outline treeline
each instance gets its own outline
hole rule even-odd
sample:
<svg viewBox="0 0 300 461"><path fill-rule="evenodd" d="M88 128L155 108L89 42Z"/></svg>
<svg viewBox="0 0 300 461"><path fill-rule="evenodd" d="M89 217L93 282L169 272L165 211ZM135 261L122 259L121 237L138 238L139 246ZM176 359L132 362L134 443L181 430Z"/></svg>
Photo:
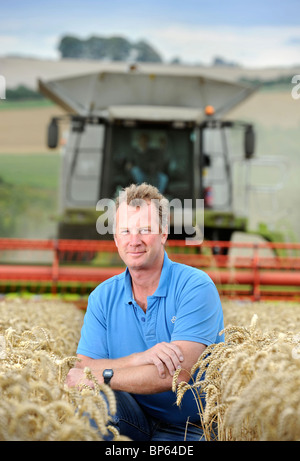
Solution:
<svg viewBox="0 0 300 461"><path fill-rule="evenodd" d="M62 37L59 43L58 48L62 58L106 60L117 61L125 61L132 60L140 62L162 62L162 58L158 52L144 40L142 40L135 42L131 42L127 39L119 36L115 36L107 38L96 36L92 36L86 39L81 39L74 36L68 35Z"/></svg>
<svg viewBox="0 0 300 461"><path fill-rule="evenodd" d="M40 93L27 87L23 85L19 85L18 87L11 89L7 89L6 92L6 100L10 101L29 100L39 100L44 99L44 96Z"/></svg>
<svg viewBox="0 0 300 461"><path fill-rule="evenodd" d="M242 77L240 80L241 83L252 84L250 85L262 87L266 89L271 89L275 87L283 87L281 88L291 87L291 83L292 75L287 75L289 76L280 76L276 78L269 80L263 80L259 78L248 78Z"/></svg>

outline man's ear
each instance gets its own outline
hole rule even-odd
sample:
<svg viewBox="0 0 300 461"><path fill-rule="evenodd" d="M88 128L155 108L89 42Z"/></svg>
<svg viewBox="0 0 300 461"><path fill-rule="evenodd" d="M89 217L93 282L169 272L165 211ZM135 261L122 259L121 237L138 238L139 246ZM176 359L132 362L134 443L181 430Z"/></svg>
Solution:
<svg viewBox="0 0 300 461"><path fill-rule="evenodd" d="M168 235L167 234L162 237L164 237L162 241L162 243L164 246L167 240L168 236Z"/></svg>
<svg viewBox="0 0 300 461"><path fill-rule="evenodd" d="M117 248L118 248L118 244L116 239L114 235L114 241Z"/></svg>
<svg viewBox="0 0 300 461"><path fill-rule="evenodd" d="M166 227L162 232L162 244L164 245L166 243L168 236L168 226L166 226Z"/></svg>

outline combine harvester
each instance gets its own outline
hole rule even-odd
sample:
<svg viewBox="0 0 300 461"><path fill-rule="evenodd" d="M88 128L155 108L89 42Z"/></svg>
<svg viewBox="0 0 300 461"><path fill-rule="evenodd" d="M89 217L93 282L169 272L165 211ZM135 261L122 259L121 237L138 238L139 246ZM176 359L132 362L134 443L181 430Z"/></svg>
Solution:
<svg viewBox="0 0 300 461"><path fill-rule="evenodd" d="M100 235L98 223L104 224L105 210L103 201L114 198L122 188L133 182L148 182L157 186L174 206L171 211L170 231L167 249L174 259L206 270L216 283L221 294L259 299L265 297L299 299L300 269L299 259L287 255L287 250L298 253L300 246L272 242L272 233L268 232L268 238L255 243L235 242L236 235L249 235L247 203L252 186L247 178L250 166L254 161L254 130L252 124L227 119L228 112L254 93L254 88L235 82L221 80L205 75L201 69L193 67L119 63L109 64L101 63L97 72L49 81L39 80L39 89L43 94L66 110L66 116L51 119L48 130L48 148L57 148L61 137L65 138L62 154L58 233L56 241L30 241L5 239L0 242L0 250L22 249L53 252L53 263L49 265L0 265L0 277L3 286L31 283L32 290L44 290L47 285L54 292L70 289L89 292L94 286L114 274L124 270L115 248L109 228ZM182 214L190 217L187 223ZM248 251L243 257L242 247ZM232 248L239 248L236 255Z"/></svg>
<svg viewBox="0 0 300 461"><path fill-rule="evenodd" d="M205 222L205 239L229 240L233 231L246 230L247 218L235 215L233 202L234 194L233 165L245 166L254 153L254 134L252 125L235 121L222 120L231 109L251 95L255 89L239 84L205 77L195 69L190 67L138 65L131 66L125 65L104 69L96 73L52 81L38 81L41 92L69 112L65 117L53 118L49 126L48 143L49 148L56 148L59 140L59 126L67 122L66 144L63 150L63 162L60 193L60 220L57 238L99 239L95 224L99 215L96 206L99 199L114 198L121 188L132 182L144 180L157 186L169 199L192 200L194 212L196 207L195 199L203 199L206 205ZM238 151L233 158L228 146L227 133L236 129L244 136ZM174 238L174 229L171 224L170 238Z"/></svg>

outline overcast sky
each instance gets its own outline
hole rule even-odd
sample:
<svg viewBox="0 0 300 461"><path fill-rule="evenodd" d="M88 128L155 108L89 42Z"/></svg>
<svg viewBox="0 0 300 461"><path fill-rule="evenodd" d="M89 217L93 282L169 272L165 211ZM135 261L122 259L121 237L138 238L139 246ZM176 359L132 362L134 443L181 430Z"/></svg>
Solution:
<svg viewBox="0 0 300 461"><path fill-rule="evenodd" d="M4 56L9 54L32 56L42 58L58 58L57 44L63 35L70 34L83 38L93 35L108 37L114 35L122 36L132 41L144 39L157 50L166 62L178 56L183 62L193 64L197 63L210 64L217 55L229 61L236 62L247 67L283 66L300 64L300 0L253 0L249 1L235 0L83 0L39 0L10 0L2 3L0 22L0 55Z"/></svg>

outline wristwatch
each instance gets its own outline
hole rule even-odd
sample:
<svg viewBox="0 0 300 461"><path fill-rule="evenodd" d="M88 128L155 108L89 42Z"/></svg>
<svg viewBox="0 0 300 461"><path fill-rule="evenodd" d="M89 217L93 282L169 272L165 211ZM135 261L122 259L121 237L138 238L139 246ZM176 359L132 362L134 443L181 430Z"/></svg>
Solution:
<svg viewBox="0 0 300 461"><path fill-rule="evenodd" d="M104 383L108 385L110 384L110 381L113 376L114 373L112 369L105 369L103 372Z"/></svg>

